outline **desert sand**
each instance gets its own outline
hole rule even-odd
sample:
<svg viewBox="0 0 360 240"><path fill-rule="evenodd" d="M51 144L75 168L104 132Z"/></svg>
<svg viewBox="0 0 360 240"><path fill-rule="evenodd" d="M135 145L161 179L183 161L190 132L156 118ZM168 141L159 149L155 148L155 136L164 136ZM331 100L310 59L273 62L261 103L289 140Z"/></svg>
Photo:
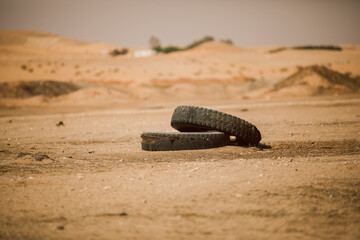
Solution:
<svg viewBox="0 0 360 240"><path fill-rule="evenodd" d="M101 43L87 43L50 34L32 31L1 31L0 36L0 205L0 239L283 239L360 239L360 233L360 80L360 47L356 45L341 45L342 51L288 49L273 54L271 50L282 46L239 47L217 42L209 42L187 51L137 58L132 55L137 49L130 48L128 55L112 57L110 51L124 47ZM175 131L169 124L174 107L183 104L208 107L238 116L256 125L262 135L261 143L271 145L270 149L234 146L202 150L165 152L149 152L141 150L140 134L144 131Z"/></svg>

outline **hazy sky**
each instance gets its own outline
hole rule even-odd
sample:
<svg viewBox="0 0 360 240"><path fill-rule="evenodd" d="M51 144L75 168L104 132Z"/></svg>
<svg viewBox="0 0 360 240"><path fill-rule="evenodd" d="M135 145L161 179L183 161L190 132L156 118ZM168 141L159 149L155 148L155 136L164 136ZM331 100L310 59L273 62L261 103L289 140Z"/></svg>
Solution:
<svg viewBox="0 0 360 240"><path fill-rule="evenodd" d="M210 35L218 39L232 39L237 46L273 45L320 44L360 43L360 0L0 0L0 30L39 30L87 41L99 41L117 44L124 46L148 46L149 37L153 35L158 37L163 45L185 45L206 35Z"/></svg>

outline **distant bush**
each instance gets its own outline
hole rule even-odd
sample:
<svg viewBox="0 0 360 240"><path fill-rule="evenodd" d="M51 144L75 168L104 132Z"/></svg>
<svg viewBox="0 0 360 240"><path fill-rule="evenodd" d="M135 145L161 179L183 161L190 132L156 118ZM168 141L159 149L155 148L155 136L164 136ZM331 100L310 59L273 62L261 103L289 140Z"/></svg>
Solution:
<svg viewBox="0 0 360 240"><path fill-rule="evenodd" d="M280 52L287 49L286 47L282 47L274 49L273 49L268 52L270 53L275 53Z"/></svg>
<svg viewBox="0 0 360 240"><path fill-rule="evenodd" d="M282 47L270 50L269 53L277 53L288 49L301 50L323 50L338 51L342 51L342 48L338 46L328 45L304 45L304 46L286 47Z"/></svg>
<svg viewBox="0 0 360 240"><path fill-rule="evenodd" d="M199 40L197 40L192 43L188 45L184 48L182 48L175 46L168 46L163 48L160 46L153 47L153 50L159 53L165 53L165 54L178 51L182 51L189 50L198 46L206 42L213 41L214 41L214 38L210 36L205 36L205 37Z"/></svg>
<svg viewBox="0 0 360 240"><path fill-rule="evenodd" d="M230 39L224 39L220 40L220 42L225 43L231 45L233 45L233 41Z"/></svg>
<svg viewBox="0 0 360 240"><path fill-rule="evenodd" d="M121 50L115 49L109 53L111 56L126 55L128 53L128 49L124 48Z"/></svg>
<svg viewBox="0 0 360 240"><path fill-rule="evenodd" d="M161 45L159 38L155 37L156 36L151 36L149 40L150 45L152 49L157 48L155 47L160 47Z"/></svg>
<svg viewBox="0 0 360 240"><path fill-rule="evenodd" d="M206 36L202 38L202 39L194 41L194 42L190 44L186 47L185 46L184 50L188 50L198 46L206 42L213 41L214 41L214 38L211 36Z"/></svg>
<svg viewBox="0 0 360 240"><path fill-rule="evenodd" d="M169 47L161 48L161 52L167 54L165 53L177 52L175 51L180 51L184 50L180 48L175 46L167 46Z"/></svg>
<svg viewBox="0 0 360 240"><path fill-rule="evenodd" d="M338 51L342 51L342 48L338 46L328 45L306 45L302 46L296 46L291 49L302 50L329 50Z"/></svg>
<svg viewBox="0 0 360 240"><path fill-rule="evenodd" d="M162 50L161 46L159 46L151 48L158 53L160 53Z"/></svg>

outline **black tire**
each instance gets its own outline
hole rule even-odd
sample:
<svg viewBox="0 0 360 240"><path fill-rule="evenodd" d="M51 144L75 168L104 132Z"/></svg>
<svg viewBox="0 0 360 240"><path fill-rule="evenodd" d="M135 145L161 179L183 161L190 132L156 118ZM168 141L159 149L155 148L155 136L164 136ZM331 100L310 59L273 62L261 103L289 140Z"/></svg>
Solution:
<svg viewBox="0 0 360 240"><path fill-rule="evenodd" d="M174 111L171 122L171 126L177 130L181 132L193 132L206 131L213 130L222 132L236 137L236 141L241 145L258 145L261 139L261 135L258 129L252 124L240 118L225 113L210 109L200 107L190 106L178 106Z"/></svg>
<svg viewBox="0 0 360 240"><path fill-rule="evenodd" d="M211 132L145 132L141 134L142 142L141 142L143 150L152 151L165 151L186 150L203 149L221 147L229 144L230 140L229 135L219 132L213 131Z"/></svg>

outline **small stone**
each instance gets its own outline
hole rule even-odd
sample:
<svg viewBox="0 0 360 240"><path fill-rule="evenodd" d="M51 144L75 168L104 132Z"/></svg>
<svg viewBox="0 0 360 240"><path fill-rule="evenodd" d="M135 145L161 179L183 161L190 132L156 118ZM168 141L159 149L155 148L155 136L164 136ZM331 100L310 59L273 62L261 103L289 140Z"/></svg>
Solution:
<svg viewBox="0 0 360 240"><path fill-rule="evenodd" d="M189 170L189 172L196 172L199 168L197 166L196 168Z"/></svg>
<svg viewBox="0 0 360 240"><path fill-rule="evenodd" d="M77 179L82 180L84 178L82 174L77 174Z"/></svg>
<svg viewBox="0 0 360 240"><path fill-rule="evenodd" d="M292 137L295 135L291 132L290 135Z"/></svg>
<svg viewBox="0 0 360 240"><path fill-rule="evenodd" d="M23 157L27 155L29 155L29 153L20 152L17 157L19 158Z"/></svg>
<svg viewBox="0 0 360 240"><path fill-rule="evenodd" d="M289 159L289 162L292 162L293 160L294 159Z"/></svg>
<svg viewBox="0 0 360 240"><path fill-rule="evenodd" d="M64 126L64 122L62 121L60 121L55 125L59 127L60 126Z"/></svg>
<svg viewBox="0 0 360 240"><path fill-rule="evenodd" d="M51 159L48 155L44 154L35 154L33 155L36 161L41 161L45 159Z"/></svg>
<svg viewBox="0 0 360 240"><path fill-rule="evenodd" d="M56 227L58 228L56 229L60 230L64 230L66 228L62 225L60 225Z"/></svg>
<svg viewBox="0 0 360 240"><path fill-rule="evenodd" d="M104 186L104 188L102 189L106 190L111 189L111 186Z"/></svg>

